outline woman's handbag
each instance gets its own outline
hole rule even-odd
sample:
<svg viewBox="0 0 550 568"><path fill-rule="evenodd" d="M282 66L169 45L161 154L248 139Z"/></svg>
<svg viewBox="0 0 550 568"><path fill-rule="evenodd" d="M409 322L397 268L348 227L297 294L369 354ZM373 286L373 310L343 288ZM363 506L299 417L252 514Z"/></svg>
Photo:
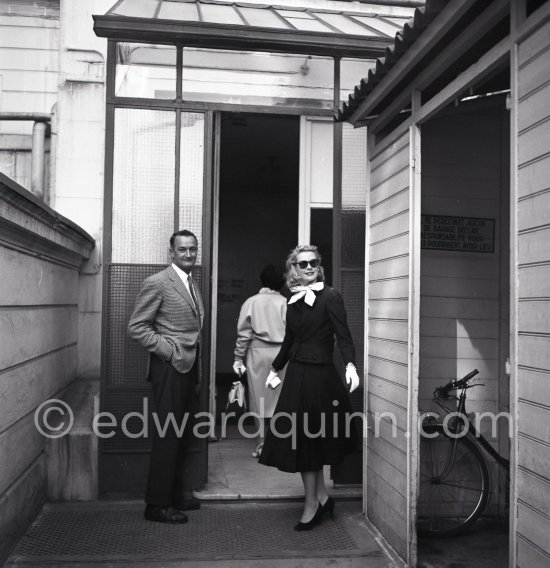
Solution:
<svg viewBox="0 0 550 568"><path fill-rule="evenodd" d="M226 410L232 407L236 410L246 410L245 388L243 384L239 381L234 381L228 395L228 400Z"/></svg>

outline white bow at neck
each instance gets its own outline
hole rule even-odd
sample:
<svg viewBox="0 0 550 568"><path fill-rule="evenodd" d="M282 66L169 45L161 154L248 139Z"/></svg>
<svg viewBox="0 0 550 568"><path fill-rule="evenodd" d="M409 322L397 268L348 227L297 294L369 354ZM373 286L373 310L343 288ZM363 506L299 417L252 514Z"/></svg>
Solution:
<svg viewBox="0 0 550 568"><path fill-rule="evenodd" d="M314 304L316 297L313 291L321 291L324 287L324 282L315 282L317 283L310 284L306 286L295 286L291 287L291 290L294 294L287 303L290 304L294 303L304 297L304 302L310 306Z"/></svg>

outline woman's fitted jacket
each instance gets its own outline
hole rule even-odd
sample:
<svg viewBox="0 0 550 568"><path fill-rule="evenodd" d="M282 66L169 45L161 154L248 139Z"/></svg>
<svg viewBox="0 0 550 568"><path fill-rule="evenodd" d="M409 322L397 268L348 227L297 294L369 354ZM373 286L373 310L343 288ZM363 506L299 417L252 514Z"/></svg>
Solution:
<svg viewBox="0 0 550 568"><path fill-rule="evenodd" d="M313 306L309 306L301 299L287 307L287 314L285 336L280 350L272 365L275 370L281 370L288 361L317 364L333 364L334 339L335 335L345 364L351 362L355 364L355 349L347 321L347 316L342 297L337 291L326 285L323 289L315 293L316 299Z"/></svg>

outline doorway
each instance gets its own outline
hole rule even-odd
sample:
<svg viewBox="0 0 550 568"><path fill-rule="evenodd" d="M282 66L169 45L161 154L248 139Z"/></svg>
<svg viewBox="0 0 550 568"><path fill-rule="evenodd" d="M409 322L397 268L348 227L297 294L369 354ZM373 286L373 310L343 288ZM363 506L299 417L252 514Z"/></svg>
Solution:
<svg viewBox="0 0 550 568"><path fill-rule="evenodd" d="M508 370L510 351L510 192L509 117L505 96L500 94L479 100L465 100L441 112L422 127L422 162L419 398L419 412L436 413L442 422L446 414L437 403L435 389L476 369L480 372L467 394L467 411L470 418L494 449L507 460L510 455L510 439L508 433L510 390ZM444 541L449 561L462 557L464 546L492 556L483 566L507 566L508 547L504 545L508 534L508 480L505 472L488 454L484 454L490 477L489 501L483 515L459 540L451 537ZM461 496L457 508L453 509L457 491L446 491L445 481L435 488L427 475L433 455L421 456L424 448L420 445L420 493L423 497L418 509L419 517L429 518L432 511L441 505L441 495L445 496L446 513L452 521L452 511L464 506L466 500L475 501L473 482ZM435 563L440 559L433 540L418 538L419 563ZM443 400L446 408L456 409L456 400ZM463 467L469 456L460 453ZM437 530L443 530L445 525L441 522Z"/></svg>
<svg viewBox="0 0 550 568"><path fill-rule="evenodd" d="M217 460L223 460L223 471L238 494L246 489L238 489L242 481L251 490L256 478L260 488L267 492L265 477L269 469L258 465L257 460L251 454L257 442L253 435L258 429L253 417L249 417L239 423L240 416L225 418L227 396L231 385L237 378L232 369L240 308L246 299L257 293L261 287L260 272L269 263L284 269L284 262L289 251L297 244L299 219L300 116L226 112L220 116L219 155L217 290L215 369L215 393L218 443L209 448L209 471L217 468ZM241 381L246 385L246 374ZM243 429L250 437L243 435Z"/></svg>
<svg viewBox="0 0 550 568"><path fill-rule="evenodd" d="M234 379L232 368L236 336L236 325L242 303L249 297L257 293L261 286L259 275L265 264L273 264L284 268L284 261L290 249L296 245L298 236L299 134L299 117L240 113L223 113L221 119L220 152L217 317L216 350L216 384L219 398L225 401L224 397Z"/></svg>

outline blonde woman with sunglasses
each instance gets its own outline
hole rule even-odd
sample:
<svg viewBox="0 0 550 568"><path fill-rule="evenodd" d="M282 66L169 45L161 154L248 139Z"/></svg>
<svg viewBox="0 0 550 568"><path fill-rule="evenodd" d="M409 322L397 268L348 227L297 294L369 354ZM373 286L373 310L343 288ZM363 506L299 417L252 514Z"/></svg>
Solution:
<svg viewBox="0 0 550 568"><path fill-rule="evenodd" d="M337 291L325 284L321 255L314 245L301 245L292 250L286 261L286 282L293 294L288 302L285 335L281 348L272 363L272 369L266 381L267 388L278 388L281 382L277 373L287 365L285 378L259 461L264 464L286 472L300 472L305 492L304 509L300 520L293 529L299 531L310 530L320 523L325 513L334 514L334 502L327 492L324 481L323 466L339 464L354 448L356 441L350 418L352 411L349 395L333 363L334 342L335 338L346 366L346 381L352 392L360 382L355 367L355 350L342 297Z"/></svg>

